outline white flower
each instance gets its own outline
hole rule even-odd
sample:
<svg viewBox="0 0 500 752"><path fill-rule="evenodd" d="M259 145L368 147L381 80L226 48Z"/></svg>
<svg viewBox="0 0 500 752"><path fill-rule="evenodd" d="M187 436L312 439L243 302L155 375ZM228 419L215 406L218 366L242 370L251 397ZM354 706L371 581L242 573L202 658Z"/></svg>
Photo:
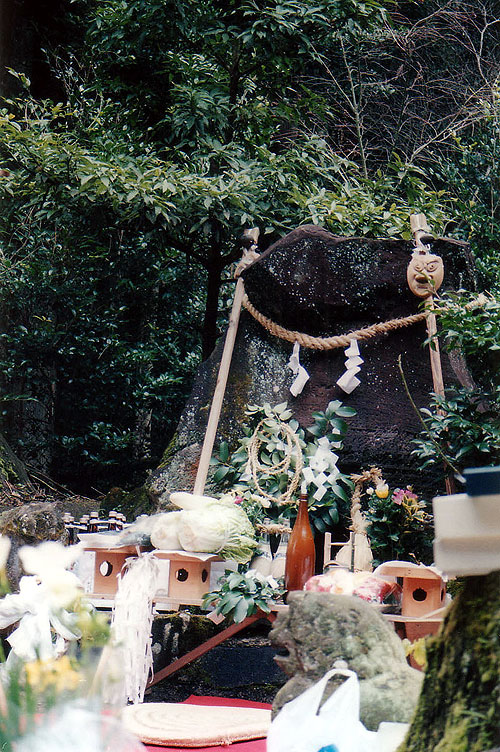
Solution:
<svg viewBox="0 0 500 752"><path fill-rule="evenodd" d="M6 536L0 534L0 571L5 570L8 557L10 552L11 544L10 539Z"/></svg>
<svg viewBox="0 0 500 752"><path fill-rule="evenodd" d="M42 584L47 590L52 608L57 609L63 609L68 607L83 594L83 587L79 579L74 573L61 569L54 570L45 572L41 578Z"/></svg>
<svg viewBox="0 0 500 752"><path fill-rule="evenodd" d="M24 661L45 660L56 657L64 652L65 646L65 640L75 640L79 635L60 619L52 609L52 600L47 588L38 582L36 576L25 576L20 579L19 593L8 595L0 601L0 625L4 627L19 621L17 628L11 633L7 639L12 649L11 654ZM59 611L63 617L64 613L59 607Z"/></svg>
<svg viewBox="0 0 500 752"><path fill-rule="evenodd" d="M271 505L271 500L259 495L253 495L251 499L259 503L264 508L269 508Z"/></svg>
<svg viewBox="0 0 500 752"><path fill-rule="evenodd" d="M83 590L81 582L74 573L67 571L67 567L71 566L81 553L82 545L67 547L56 541L47 541L36 547L24 546L19 550L19 557L26 572L37 576L46 590L52 608L58 609L67 607L79 597Z"/></svg>
<svg viewBox="0 0 500 752"><path fill-rule="evenodd" d="M42 578L44 572L56 570L60 569L65 570L73 564L79 556L83 548L83 544L72 546L63 546L60 542L54 541L46 541L35 547L31 546L24 546L19 549L19 557L26 573L38 575Z"/></svg>

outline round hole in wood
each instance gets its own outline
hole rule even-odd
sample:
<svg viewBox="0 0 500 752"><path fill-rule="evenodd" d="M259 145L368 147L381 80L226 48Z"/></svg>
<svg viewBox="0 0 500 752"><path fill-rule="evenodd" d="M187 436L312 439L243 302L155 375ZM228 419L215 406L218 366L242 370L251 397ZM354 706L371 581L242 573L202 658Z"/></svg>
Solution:
<svg viewBox="0 0 500 752"><path fill-rule="evenodd" d="M104 561L100 564L99 568L99 572L103 577L107 577L111 575L113 571L113 565L108 561Z"/></svg>
<svg viewBox="0 0 500 752"><path fill-rule="evenodd" d="M418 588L413 591L412 596L413 594L413 599L418 602L422 602L426 600L427 596L427 592L423 589L422 588Z"/></svg>
<svg viewBox="0 0 500 752"><path fill-rule="evenodd" d="M183 568L182 568L176 571L176 579L181 582L184 582L188 580L189 574L187 570Z"/></svg>
<svg viewBox="0 0 500 752"><path fill-rule="evenodd" d="M208 577L208 570L204 569L202 570L201 579L204 584L207 581Z"/></svg>

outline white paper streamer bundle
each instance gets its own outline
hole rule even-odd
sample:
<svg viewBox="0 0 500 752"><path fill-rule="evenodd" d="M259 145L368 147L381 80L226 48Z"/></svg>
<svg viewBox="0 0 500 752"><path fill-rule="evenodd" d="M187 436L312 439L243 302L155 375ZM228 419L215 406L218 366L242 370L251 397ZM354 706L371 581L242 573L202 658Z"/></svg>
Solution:
<svg viewBox="0 0 500 752"><path fill-rule="evenodd" d="M323 437L318 440L318 445L314 454L309 458L307 467L304 468L303 475L306 484L314 484L317 488L312 497L318 501L322 499L327 490L325 483L333 484L340 471L337 468L338 455L333 452L331 448L338 448L339 444L336 442L331 442L327 437Z"/></svg>
<svg viewBox="0 0 500 752"><path fill-rule="evenodd" d="M359 348L357 340L350 340L350 345L345 351L346 359L345 364L346 370L344 374L340 377L336 383L343 391L349 394L361 383L359 379L355 375L361 371L360 365L365 361L360 356Z"/></svg>
<svg viewBox="0 0 500 752"><path fill-rule="evenodd" d="M120 647L123 658L124 683L125 699L135 703L142 702L148 679L153 666L151 646L151 630L153 618L153 598L158 587L159 571L159 563L152 552L140 556L132 561L124 575L120 580L115 600L112 621L112 638L114 643Z"/></svg>
<svg viewBox="0 0 500 752"><path fill-rule="evenodd" d="M300 351L300 344L295 341L292 354L288 362L288 366L296 377L293 382L290 388L290 391L294 397L301 393L306 383L310 377L307 371L300 363L299 357Z"/></svg>

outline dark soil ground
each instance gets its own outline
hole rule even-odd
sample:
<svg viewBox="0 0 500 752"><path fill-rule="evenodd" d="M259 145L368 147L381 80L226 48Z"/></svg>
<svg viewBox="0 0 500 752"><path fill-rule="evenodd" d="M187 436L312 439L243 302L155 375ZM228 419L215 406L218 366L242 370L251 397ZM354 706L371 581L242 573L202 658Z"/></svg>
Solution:
<svg viewBox="0 0 500 752"><path fill-rule="evenodd" d="M146 693L145 702L177 702L185 700L191 695L201 695L236 698L271 703L278 690L285 682L287 678L274 661L275 651L271 645L267 636L269 624L262 623L226 641L187 666L153 686Z"/></svg>

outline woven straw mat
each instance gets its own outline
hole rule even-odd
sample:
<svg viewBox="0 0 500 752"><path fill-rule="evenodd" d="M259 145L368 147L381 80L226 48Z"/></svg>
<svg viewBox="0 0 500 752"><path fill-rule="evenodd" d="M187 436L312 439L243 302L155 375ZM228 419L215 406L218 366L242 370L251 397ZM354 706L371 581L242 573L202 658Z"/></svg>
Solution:
<svg viewBox="0 0 500 752"><path fill-rule="evenodd" d="M262 738L266 737L271 721L271 711L266 709L194 705L185 703L146 703L125 707L122 712L122 719L127 730L139 738L142 742L160 746L195 747L228 745L234 742Z"/></svg>

